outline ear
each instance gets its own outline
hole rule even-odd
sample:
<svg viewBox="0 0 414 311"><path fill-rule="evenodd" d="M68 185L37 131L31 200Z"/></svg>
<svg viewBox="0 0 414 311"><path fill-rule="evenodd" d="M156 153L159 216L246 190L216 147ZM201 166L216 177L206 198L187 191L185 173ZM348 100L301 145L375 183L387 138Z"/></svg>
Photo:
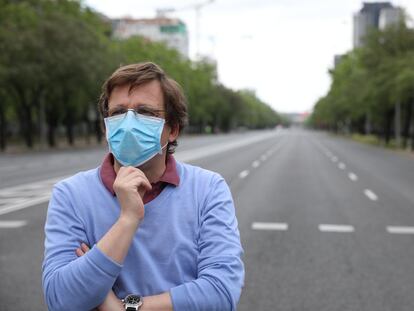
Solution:
<svg viewBox="0 0 414 311"><path fill-rule="evenodd" d="M177 138L179 134L179 127L177 124L176 126L170 127L171 130L168 138L169 142L172 142L177 139Z"/></svg>

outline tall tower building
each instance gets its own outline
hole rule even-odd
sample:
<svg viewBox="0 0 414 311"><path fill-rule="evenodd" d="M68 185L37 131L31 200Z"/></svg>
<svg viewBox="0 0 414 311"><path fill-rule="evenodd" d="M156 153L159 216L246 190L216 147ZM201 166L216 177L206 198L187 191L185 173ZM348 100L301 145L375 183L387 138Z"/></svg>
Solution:
<svg viewBox="0 0 414 311"><path fill-rule="evenodd" d="M381 10L381 12L379 20L379 27L380 29L384 29L392 25L398 24L399 23L403 20L404 16L403 10L402 9L398 7L393 7L395 8L388 8Z"/></svg>
<svg viewBox="0 0 414 311"><path fill-rule="evenodd" d="M354 15L354 25L353 44L355 49L363 45L364 38L368 33L370 28L374 28L379 29L380 23L380 19L381 15L384 10L395 9L390 2L364 2L361 10Z"/></svg>

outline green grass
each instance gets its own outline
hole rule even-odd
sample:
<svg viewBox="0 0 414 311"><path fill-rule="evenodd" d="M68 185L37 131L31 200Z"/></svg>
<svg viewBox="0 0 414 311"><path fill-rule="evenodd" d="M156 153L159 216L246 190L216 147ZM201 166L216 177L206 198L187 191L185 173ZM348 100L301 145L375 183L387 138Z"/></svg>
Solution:
<svg viewBox="0 0 414 311"><path fill-rule="evenodd" d="M405 149L401 146L398 146L397 142L395 139L391 139L387 145L386 145L384 141L378 138L377 136L373 135L351 134L353 135L347 136L349 137L353 140L362 143L368 144L385 148L395 150L409 151L409 148Z"/></svg>

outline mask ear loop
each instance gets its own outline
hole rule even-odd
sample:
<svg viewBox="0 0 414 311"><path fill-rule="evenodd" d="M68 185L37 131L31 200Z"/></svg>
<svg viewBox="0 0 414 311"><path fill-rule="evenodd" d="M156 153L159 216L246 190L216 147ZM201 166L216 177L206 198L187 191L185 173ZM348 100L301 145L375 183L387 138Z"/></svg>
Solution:
<svg viewBox="0 0 414 311"><path fill-rule="evenodd" d="M167 140L167 143L163 146L162 146L160 151L159 154L162 154L163 149L168 146L169 142Z"/></svg>

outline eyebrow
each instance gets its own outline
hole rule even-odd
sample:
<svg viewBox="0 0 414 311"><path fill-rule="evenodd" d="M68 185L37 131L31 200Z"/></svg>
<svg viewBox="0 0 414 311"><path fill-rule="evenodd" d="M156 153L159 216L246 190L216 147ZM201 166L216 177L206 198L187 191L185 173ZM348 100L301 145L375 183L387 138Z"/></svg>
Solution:
<svg viewBox="0 0 414 311"><path fill-rule="evenodd" d="M142 105L138 105L132 109L137 110L141 110L155 112L160 112L165 110L161 109L156 109L151 107L146 104L140 104ZM123 104L116 104L115 106L109 109L108 108L108 113L114 112L115 111L119 109L130 109L132 108L127 108L127 105Z"/></svg>

